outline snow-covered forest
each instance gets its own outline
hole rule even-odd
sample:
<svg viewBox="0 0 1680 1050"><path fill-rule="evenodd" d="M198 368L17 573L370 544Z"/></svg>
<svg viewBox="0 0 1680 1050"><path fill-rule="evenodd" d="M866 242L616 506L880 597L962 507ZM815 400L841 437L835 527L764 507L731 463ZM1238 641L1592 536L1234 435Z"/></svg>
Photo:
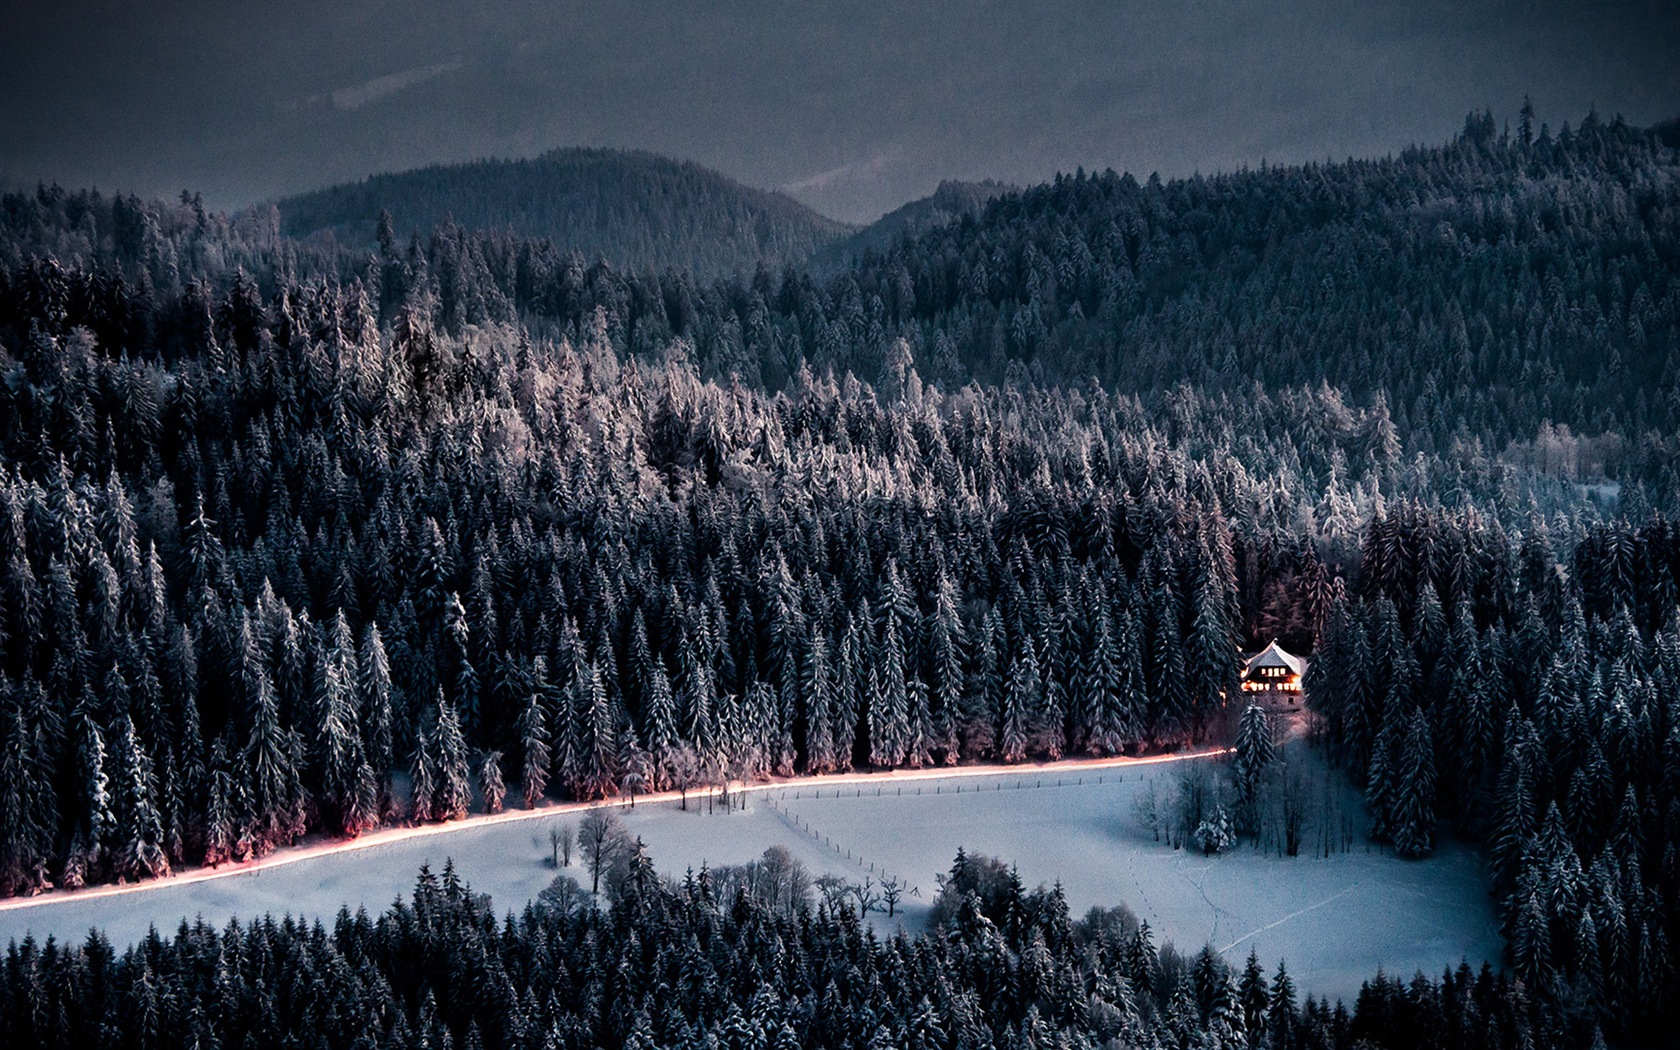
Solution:
<svg viewBox="0 0 1680 1050"><path fill-rule="evenodd" d="M240 213L49 188L0 200L0 890L11 895L242 860L300 840L496 807L762 776L1166 749L1232 735L1239 650L1274 639L1313 656L1307 690L1328 753L1368 795L1371 838L1417 858L1448 834L1487 846L1511 973L1376 987L1352 1015L1279 1008L1271 1046L1334 1044L1452 1017L1464 1046L1648 1033L1673 1020L1680 824L1680 478L1680 156L1653 133L1594 117L1553 134L1525 114L1510 133L1478 113L1451 144L1385 158L1161 182L1083 173L1013 194L825 278L791 268L705 284L677 271L620 272L548 242L445 224L404 243L385 222L372 252L282 237L272 208ZM0 1014L106 1023L105 995L175 1005L110 1015L123 1033L278 1031L276 992L223 973L225 1015L207 1016L204 959L294 957L318 984L296 1018L391 993L402 1019L373 1029L393 1045L438 1026L500 1046L516 1004L525 1045L671 1045L697 1026L749 1025L799 1045L1003 1045L1155 1029L1168 1042L1257 1010L1266 982L1167 983L1131 966L1100 916L1083 925L1034 900L917 940L867 941L845 913L777 919L649 879L609 915L533 912L505 927L459 887L423 885L414 905L326 930L260 926L156 941L119 960L105 947L12 950ZM426 998L418 974L465 969L456 1002ZM664 981L687 990L644 1010L600 1011L620 990L638 1004Z"/></svg>

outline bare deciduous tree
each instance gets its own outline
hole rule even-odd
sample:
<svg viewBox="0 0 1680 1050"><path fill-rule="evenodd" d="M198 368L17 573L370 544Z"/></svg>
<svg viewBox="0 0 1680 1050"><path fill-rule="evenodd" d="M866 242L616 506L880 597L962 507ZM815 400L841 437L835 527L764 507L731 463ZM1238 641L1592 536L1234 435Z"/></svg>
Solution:
<svg viewBox="0 0 1680 1050"><path fill-rule="evenodd" d="M887 916L891 919L895 914L897 905L901 899L904 887L897 876L888 876L884 875L880 883L881 891L881 899L885 903Z"/></svg>
<svg viewBox="0 0 1680 1050"><path fill-rule="evenodd" d="M605 809L593 809L582 819L578 835L578 843L592 878L592 894L599 894L601 875L611 862L613 853L622 837L621 825L616 816Z"/></svg>
<svg viewBox="0 0 1680 1050"><path fill-rule="evenodd" d="M555 824L550 827L549 833L551 848L551 866L558 868L570 866L574 842L574 833L571 824Z"/></svg>
<svg viewBox="0 0 1680 1050"><path fill-rule="evenodd" d="M851 888L840 875L824 874L817 879L815 885L830 915L836 915L851 897Z"/></svg>
<svg viewBox="0 0 1680 1050"><path fill-rule="evenodd" d="M671 751L668 758L666 772L672 786L679 791L681 798L681 808L686 812L688 792L702 782L703 775L700 760L693 747L685 743Z"/></svg>
<svg viewBox="0 0 1680 1050"><path fill-rule="evenodd" d="M862 884L854 884L849 887L851 895L858 909L859 916L864 917L872 910L879 909L882 899L881 894L871 879L866 878Z"/></svg>

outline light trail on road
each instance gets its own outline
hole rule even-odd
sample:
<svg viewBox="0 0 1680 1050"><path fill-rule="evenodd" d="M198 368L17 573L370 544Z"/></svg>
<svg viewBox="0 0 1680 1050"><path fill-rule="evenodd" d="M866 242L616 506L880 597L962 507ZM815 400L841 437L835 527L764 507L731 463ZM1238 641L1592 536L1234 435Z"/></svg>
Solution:
<svg viewBox="0 0 1680 1050"><path fill-rule="evenodd" d="M656 804L683 801L683 792L673 790L587 802L559 803L534 809L510 809L497 814L479 814L443 823L379 828L352 839L327 840L280 850L260 859L213 868L195 867L164 878L124 884L104 884L73 890L51 890L33 896L0 899L0 911L52 906L176 887L215 880L259 875L263 872L309 860L494 825L558 817L604 808L631 808L637 804ZM1231 752L1229 747L1137 757L1083 758L1024 764L954 766L781 778L728 785L729 794L745 794L795 788L859 785L1101 770L1165 764L1217 757ZM689 801L702 802L720 792L719 786L688 791Z"/></svg>

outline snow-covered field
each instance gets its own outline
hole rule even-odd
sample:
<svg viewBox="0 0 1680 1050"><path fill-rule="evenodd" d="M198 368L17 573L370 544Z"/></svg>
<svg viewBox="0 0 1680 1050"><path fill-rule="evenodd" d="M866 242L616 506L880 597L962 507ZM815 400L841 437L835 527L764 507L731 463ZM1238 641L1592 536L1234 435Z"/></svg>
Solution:
<svg viewBox="0 0 1680 1050"><path fill-rule="evenodd" d="M1040 773L814 788L808 785L746 794L746 809L709 814L691 799L689 812L664 802L619 812L632 834L641 836L660 871L678 876L689 866L745 863L776 842L787 846L816 873L829 871L855 881L889 871L920 891L906 898L898 922L917 929L958 847L1015 862L1027 886L1061 880L1076 917L1090 906L1126 903L1163 938L1190 952L1209 941L1239 965L1253 946L1271 970L1281 955L1302 990L1350 1000L1378 966L1400 974L1498 958L1500 947L1481 862L1471 851L1450 844L1425 862L1405 862L1356 842L1352 851L1325 858L1264 856L1247 847L1208 859L1156 843L1135 814L1135 800L1152 778L1175 778L1172 765L1079 773ZM228 877L106 897L68 898L0 912L0 943L26 935L78 939L97 925L119 946L142 936L153 923L167 934L183 919L199 915L219 926L231 917L286 912L331 918L343 903L375 912L410 890L422 862L440 869L447 857L476 891L490 893L501 910L518 909L551 881L549 827L579 818L568 816L466 828ZM575 857L570 873L587 886L587 872Z"/></svg>

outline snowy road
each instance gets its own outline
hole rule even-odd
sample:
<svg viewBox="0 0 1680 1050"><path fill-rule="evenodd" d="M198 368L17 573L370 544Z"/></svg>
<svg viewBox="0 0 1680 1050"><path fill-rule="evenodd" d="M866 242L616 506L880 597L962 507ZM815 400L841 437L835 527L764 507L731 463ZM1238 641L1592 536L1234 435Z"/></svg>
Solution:
<svg viewBox="0 0 1680 1050"><path fill-rule="evenodd" d="M685 868L745 863L773 844L783 845L815 874L831 873L855 881L889 872L922 892L905 895L898 918L869 917L882 932L923 926L937 881L959 847L1017 864L1026 886L1061 881L1075 916L1092 906L1128 905L1163 937L1190 951L1209 941L1238 966L1253 946L1270 969L1283 956L1302 990L1350 1000L1379 966L1403 975L1499 957L1501 946L1487 891L1488 873L1474 850L1449 842L1425 862L1404 861L1350 833L1349 845L1288 860L1244 846L1218 858L1157 843L1138 818L1138 799L1155 786L1173 789L1182 764L1218 751L1135 759L953 768L793 779L739 788L746 807L712 813L698 795L684 812L672 794L638 797L635 811L619 810L629 832L643 839L658 870L680 878ZM555 879L548 832L576 820L590 806L558 805L417 828L388 828L352 842L320 841L251 863L129 886L101 887L0 903L0 944L29 935L73 943L97 926L119 947L141 939L154 924L165 934L197 917L218 928L231 919L286 914L330 922L341 906L376 913L412 891L417 869L451 861L474 890L491 895L499 912L518 911ZM587 884L587 872L578 861L567 873ZM1337 786L1355 812L1358 793ZM1301 744L1302 761L1320 761Z"/></svg>
<svg viewBox="0 0 1680 1050"><path fill-rule="evenodd" d="M0 899L0 912L63 905L75 902L146 893L162 889L250 875L306 861L492 826L565 816L599 808L630 808L632 799L624 797L595 802L555 804L529 810L511 809L495 815L478 814L446 823L379 828L354 839L323 839L281 850L255 861L225 864L215 868L195 867L162 879L126 884L103 884L75 890L54 890L34 896ZM1188 761L1226 754L1228 747L1150 756L1070 759L1043 763L942 767L773 779L765 782L730 785L732 793L847 786L1046 773L1064 774ZM677 790L638 795L633 802L643 805L678 802L683 798ZM705 799L705 793L689 791L689 804Z"/></svg>

